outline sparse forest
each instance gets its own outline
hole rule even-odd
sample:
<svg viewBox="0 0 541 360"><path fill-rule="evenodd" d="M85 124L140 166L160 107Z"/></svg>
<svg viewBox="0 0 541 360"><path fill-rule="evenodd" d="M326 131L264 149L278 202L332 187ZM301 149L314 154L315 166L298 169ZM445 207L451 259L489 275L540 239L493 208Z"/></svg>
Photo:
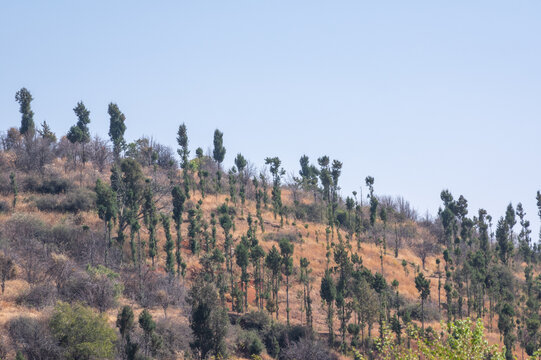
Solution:
<svg viewBox="0 0 541 360"><path fill-rule="evenodd" d="M378 194L378 180L368 174L351 194L341 192L342 162L325 155L312 159L302 153L294 176L287 177L280 158L272 154L264 159L249 159L250 149L239 155L228 151L227 135L217 128L205 145L190 142L190 123L179 123L172 128L179 148L172 149L148 137L126 139L129 117L122 112L122 104L104 104L103 109L88 109L82 100L73 105L73 125L63 134L53 134L48 123L35 124L31 92L24 88L16 92L13 106L19 106L20 124L5 124L0 140L0 359L264 359L297 360L342 359L538 359L541 355L541 234L533 232L530 219L541 216L541 191L531 194L537 200L538 214L526 214L521 202L509 204L501 218L493 218L486 210L469 208L467 198L442 189L440 211L433 217L419 215L407 200ZM110 119L109 139L92 136L92 112L107 112ZM224 166L225 159L233 159L231 169ZM212 145L211 151L205 154L203 148Z"/></svg>

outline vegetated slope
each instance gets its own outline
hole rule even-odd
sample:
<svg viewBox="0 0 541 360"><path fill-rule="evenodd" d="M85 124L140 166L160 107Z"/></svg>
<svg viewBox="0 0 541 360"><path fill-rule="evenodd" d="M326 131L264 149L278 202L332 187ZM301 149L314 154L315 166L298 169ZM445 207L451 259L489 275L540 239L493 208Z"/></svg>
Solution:
<svg viewBox="0 0 541 360"><path fill-rule="evenodd" d="M301 156L299 176L286 181L279 157L267 157L260 172L238 153L231 169L222 168L226 152L222 131L214 131L213 152L205 155L200 147L190 156L186 126L182 123L177 132L181 170L171 149L145 137L128 144L124 138L126 118L115 103L109 104L111 148L105 140L89 137L89 112L81 101L74 110L78 120L59 141L44 121L37 133L30 104L32 96L24 87L16 95L22 117L20 129L12 128L0 136L0 265L2 285L0 324L6 330L0 338L0 357L59 358L171 358L221 356L268 356L285 360L303 357L313 359L336 357L335 351L354 358L387 356L394 346L400 358L428 340L435 351L459 352L453 336L439 328L439 319L464 332L457 339L482 344L483 332L470 333L479 326L456 321L466 317L481 318L488 326L491 342L506 345L506 358L524 350L531 356L541 345L539 313L541 294L539 270L540 247L532 243L531 230L521 205L507 207L506 215L495 222L484 210L472 211L463 195L455 199L447 189L441 192L442 206L436 219L419 219L407 201L377 195L377 181L368 175L365 180L368 196L340 193L341 162L322 155L313 166L307 156ZM483 343L474 355L479 358L502 355ZM541 193L536 195L541 216ZM440 339L439 330L447 334Z"/></svg>
<svg viewBox="0 0 541 360"><path fill-rule="evenodd" d="M424 270L419 254L422 250L422 244L428 241L434 243L438 242L430 229L391 210L393 220L386 230L387 247L382 253L382 247L375 244L369 232L360 235L360 248L356 238L346 240L353 254L358 254L362 259L362 264L374 273L382 272L381 254L383 258L383 274L389 285L396 279L399 283L397 290L406 303L418 304L419 296L414 280L416 272L421 271L431 279L431 293L429 301L433 312L437 311L438 295L438 283L436 257L441 257L441 252L436 252L436 247L427 249ZM282 238L290 238L294 245L293 261L295 269L290 292L291 323L296 324L306 324L302 300L302 285L298 281L300 257L305 257L310 261L311 293L313 301L313 322L316 332L327 333L326 315L319 294L319 285L327 267L327 247L326 224L289 216L281 227L279 216L274 218L270 204L262 209L264 232L257 226L257 236L263 249L267 252ZM34 217L51 227L67 224L77 226L88 226L92 232L93 241L103 242L103 222L99 219L94 204L87 210L74 212L57 209L39 211L36 204L42 204L48 200L58 199L82 188L92 189L97 178L108 182L108 171L98 172L87 164L84 170L62 172L63 161L59 160L47 169L48 178L64 179L70 188L67 194L51 195L33 191L20 191L18 197L18 205L14 212L3 212L0 216L2 224L22 215ZM7 281L6 293L2 296L0 326L5 326L10 320L23 314L40 318L42 312L51 312L49 307L39 308L17 304L17 299L32 286L24 280L22 264L17 263L17 277ZM245 205L238 203L235 207L233 238L236 244L248 230L247 216L255 217L257 207L249 190ZM189 209L200 200L203 218L210 224L212 215L221 204L230 202L228 194L209 194L203 199L196 190L186 204ZM188 223L185 219L182 228L182 253L187 265L186 284L190 284L200 270L199 256L192 254L189 248ZM165 235L160 225L157 232L158 240L154 271L165 273ZM170 190L169 179L147 167L146 175L165 189ZM157 203L161 213L172 213L171 196L164 190ZM312 194L295 189L297 201L308 206L315 206ZM168 310L168 318L175 317L187 324L187 312L171 306ZM295 209L292 191L286 187L282 194L285 206ZM279 320L285 321L285 291L279 291ZM254 288L250 287L248 291L249 309L256 310ZM220 227L218 226L216 247L223 247L224 237ZM20 184L32 182L32 175L19 174ZM107 310L111 324L115 322L117 307ZM155 317L164 317L162 308L155 306L151 310ZM121 296L118 304L131 304L140 309L134 301ZM328 237L331 248L339 240L336 232ZM124 257L129 261L130 249L127 242L123 246ZM343 238L349 237L347 229L343 226L338 230ZM426 323L437 329L439 325L438 320L430 320ZM363 218L368 219L369 208L363 207ZM492 332L489 339L499 342L497 333ZM140 236L146 239L149 232L143 227ZM397 236L399 241L398 257L394 255ZM13 195L3 195L2 200L9 203ZM227 304L231 308L231 297L227 296ZM381 230L382 223L378 218L377 223ZM174 177L181 177L180 173L175 173ZM329 266L335 265L331 258ZM112 268L119 268L116 263ZM241 270L234 268L235 273ZM178 277L179 282L185 282Z"/></svg>

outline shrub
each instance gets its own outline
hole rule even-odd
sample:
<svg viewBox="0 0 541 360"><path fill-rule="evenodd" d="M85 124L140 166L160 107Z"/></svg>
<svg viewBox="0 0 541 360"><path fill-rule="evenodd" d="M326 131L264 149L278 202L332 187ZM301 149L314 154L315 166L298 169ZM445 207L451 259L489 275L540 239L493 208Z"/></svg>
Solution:
<svg viewBox="0 0 541 360"><path fill-rule="evenodd" d="M56 359L61 358L60 350L56 344L55 340L52 336L46 324L36 319L22 316L11 320L7 325L9 335L16 348L21 349L25 356L28 360L41 359Z"/></svg>
<svg viewBox="0 0 541 360"><path fill-rule="evenodd" d="M41 308L55 304L56 296L56 289L49 284L40 284L30 288L30 290L24 293L17 298L16 302L19 304L23 304L30 307Z"/></svg>
<svg viewBox="0 0 541 360"><path fill-rule="evenodd" d="M56 177L52 177L49 179L44 179L41 183L35 190L40 193L45 194L56 194L65 193L69 191L72 187L72 183L68 180L63 178Z"/></svg>
<svg viewBox="0 0 541 360"><path fill-rule="evenodd" d="M46 195L39 198L35 201L37 208L41 211L75 212L92 210L95 206L95 193L89 189L79 188L66 194L63 198L56 195Z"/></svg>
<svg viewBox="0 0 541 360"><path fill-rule="evenodd" d="M240 317L239 323L242 328L246 330L256 330L261 332L268 327L270 323L270 319L267 313L263 311L252 311L245 314Z"/></svg>
<svg viewBox="0 0 541 360"><path fill-rule="evenodd" d="M192 332L188 325L188 324L171 319L166 319L162 318L156 322L156 333L162 337L163 345L158 355L159 359L177 359L183 353L189 352L189 343L192 339ZM182 355L180 358L184 358Z"/></svg>
<svg viewBox="0 0 541 360"><path fill-rule="evenodd" d="M105 276L92 276L87 273L81 271L77 271L72 273L68 279L59 289L59 294L62 300L70 302L81 302L93 307L97 308L102 312L115 306L117 297L119 294L118 282L115 289L115 283Z"/></svg>
<svg viewBox="0 0 541 360"><path fill-rule="evenodd" d="M300 238L298 233L295 231L283 231L279 232L272 232L266 233L263 237L265 241L274 241L278 242L283 239L286 239L294 243L298 242Z"/></svg>
<svg viewBox="0 0 541 360"><path fill-rule="evenodd" d="M316 341L305 338L297 342L294 342L282 351L280 355L280 360L319 360L321 359L338 360L338 356L329 349L324 345Z"/></svg>
<svg viewBox="0 0 541 360"><path fill-rule="evenodd" d="M264 347L262 342L258 334L254 331L242 331L239 336L237 343L237 350L243 355L247 357L254 355L258 355L262 352Z"/></svg>
<svg viewBox="0 0 541 360"><path fill-rule="evenodd" d="M51 195L47 195L39 197L35 201L36 207L41 211L57 211L57 210L59 206L59 200L57 196Z"/></svg>
<svg viewBox="0 0 541 360"><path fill-rule="evenodd" d="M80 188L76 190L69 192L64 199L60 204L60 211L69 212L87 211L91 210L95 208L96 197L95 193L91 190L83 188Z"/></svg>
<svg viewBox="0 0 541 360"><path fill-rule="evenodd" d="M415 320L421 321L422 316L421 307L421 303L410 303L405 305L401 308L400 315L403 316L407 312L409 312L412 319ZM437 304L429 303L431 302L426 302L424 306L424 318L425 322L430 321L439 321L441 317L439 310L438 312Z"/></svg>
<svg viewBox="0 0 541 360"><path fill-rule="evenodd" d="M50 327L53 334L62 348L64 358L69 359L89 359L93 358L108 359L113 359L115 352L116 332L108 325L105 317L94 313L91 309L80 304L71 305L66 303L59 302L56 306L50 321Z"/></svg>

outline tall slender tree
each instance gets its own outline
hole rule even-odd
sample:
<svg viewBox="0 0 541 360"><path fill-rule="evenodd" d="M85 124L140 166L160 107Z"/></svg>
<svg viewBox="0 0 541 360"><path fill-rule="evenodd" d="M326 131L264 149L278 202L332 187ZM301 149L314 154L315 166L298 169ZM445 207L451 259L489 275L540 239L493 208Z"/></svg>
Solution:
<svg viewBox="0 0 541 360"><path fill-rule="evenodd" d="M107 267L108 252L111 246L111 232L113 228L113 222L116 218L118 209L117 208L117 200L116 195L110 186L106 184L99 179L97 179L95 188L96 196L96 204L99 218L104 222L104 229L105 251L104 261Z"/></svg>
<svg viewBox="0 0 541 360"><path fill-rule="evenodd" d="M426 300L430 294L430 280L426 279L423 273L421 271L415 278L415 285L421 299L421 303L422 323L422 328L424 332L424 304Z"/></svg>
<svg viewBox="0 0 541 360"><path fill-rule="evenodd" d="M70 142L74 144L81 144L82 148L82 152L81 159L84 165L87 159L85 152L85 146L90 140L90 132L88 126L90 122L90 111L86 109L84 104L81 100L74 109L73 109L78 119L77 123L70 128L67 134L67 137Z"/></svg>
<svg viewBox="0 0 541 360"><path fill-rule="evenodd" d="M117 104L110 103L108 107L108 113L110 117L109 135L113 144L113 151L115 162L119 160L122 152L126 145L126 142L124 138L124 134L126 130L125 120L126 118L124 114L120 110Z"/></svg>
<svg viewBox="0 0 541 360"><path fill-rule="evenodd" d="M176 250L175 255L177 267L177 274L181 274L184 279L185 273L186 263L183 261L181 253L182 241L181 227L183 220L184 205L186 198L184 194L181 190L179 186L174 186L172 190L173 210L173 219L175 223L175 228L177 236L176 239Z"/></svg>
<svg viewBox="0 0 541 360"><path fill-rule="evenodd" d="M20 107L19 111L21 114L21 125L19 129L20 134L26 137L33 138L35 131L35 124L33 118L34 113L31 108L31 103L33 99L32 95L27 89L23 87L17 92L15 96L15 100L19 103Z"/></svg>
<svg viewBox="0 0 541 360"><path fill-rule="evenodd" d="M287 324L289 327L290 323L290 318L289 295L289 289L290 285L289 282L289 278L293 271L293 259L294 245L291 241L286 238L282 238L279 242L280 251L282 259L282 272L286 279L286 304Z"/></svg>
<svg viewBox="0 0 541 360"><path fill-rule="evenodd" d="M278 213L281 218L280 224L283 226L283 207L281 195L281 179L284 174L285 176L285 170L281 166L281 160L277 157L272 158L268 157L265 160L265 164L270 166L270 171L273 177L273 181L272 198L274 218L276 219Z"/></svg>
<svg viewBox="0 0 541 360"><path fill-rule="evenodd" d="M180 165L183 171L183 179L184 191L186 198L190 199L190 180L188 170L189 172L189 155L188 142L187 127L183 122L179 127L177 134L177 142L180 147L177 151L181 159Z"/></svg>

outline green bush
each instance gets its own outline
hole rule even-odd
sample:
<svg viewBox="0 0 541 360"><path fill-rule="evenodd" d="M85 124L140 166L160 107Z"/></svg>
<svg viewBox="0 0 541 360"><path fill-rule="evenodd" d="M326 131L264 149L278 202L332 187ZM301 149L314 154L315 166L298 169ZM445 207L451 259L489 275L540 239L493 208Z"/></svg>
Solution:
<svg viewBox="0 0 541 360"><path fill-rule="evenodd" d="M270 325L270 319L267 313L263 311L252 311L245 314L240 317L239 323L242 328L246 330L253 330L262 331Z"/></svg>
<svg viewBox="0 0 541 360"><path fill-rule="evenodd" d="M113 359L115 354L116 333L108 324L104 316L95 314L92 309L77 303L73 305L61 302L59 302L55 307L53 314L50 321L50 327L54 336L63 350L64 359Z"/></svg>
<svg viewBox="0 0 541 360"><path fill-rule="evenodd" d="M237 343L237 350L242 354L247 357L254 355L259 355L263 350L264 346L258 334L254 331L242 331L239 336Z"/></svg>

